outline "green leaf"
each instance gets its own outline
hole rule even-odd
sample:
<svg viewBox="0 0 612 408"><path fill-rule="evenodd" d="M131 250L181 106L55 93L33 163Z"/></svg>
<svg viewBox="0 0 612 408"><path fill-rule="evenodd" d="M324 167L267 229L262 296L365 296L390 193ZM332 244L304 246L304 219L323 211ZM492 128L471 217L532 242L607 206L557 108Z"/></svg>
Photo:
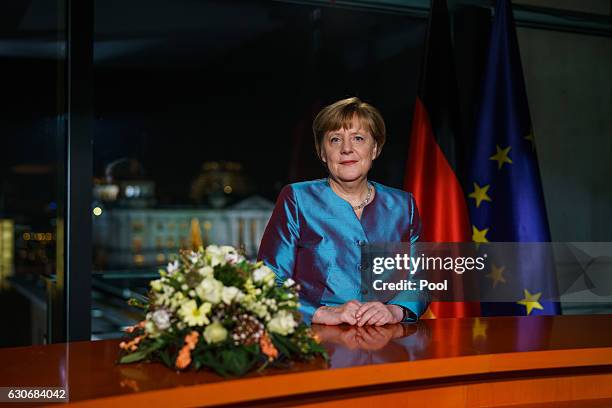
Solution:
<svg viewBox="0 0 612 408"><path fill-rule="evenodd" d="M119 363L124 364L136 362L145 359L148 355L149 353L145 350L141 351L139 351L125 355L119 360Z"/></svg>
<svg viewBox="0 0 612 408"><path fill-rule="evenodd" d="M194 366L195 370L199 370L200 369L202 365L202 361L200 359L196 359L195 361L194 359Z"/></svg>
<svg viewBox="0 0 612 408"><path fill-rule="evenodd" d="M124 364L131 363L143 360L150 354L164 345L164 342L158 340L151 345L137 351L133 353L128 354L120 358L119 363Z"/></svg>
<svg viewBox="0 0 612 408"><path fill-rule="evenodd" d="M322 357L327 361L329 361L329 357L327 353L327 350L320 344L313 341L310 345L310 352L315 355L318 354Z"/></svg>
<svg viewBox="0 0 612 408"><path fill-rule="evenodd" d="M202 356L202 364L214 370L218 374L225 377L229 376L227 372L224 368L222 363L218 361L213 351L206 351Z"/></svg>
<svg viewBox="0 0 612 408"><path fill-rule="evenodd" d="M245 276L246 274L235 266L231 264L226 264L222 265L218 265L214 267L214 278L222 282L224 286L234 286L240 288L244 285L246 279Z"/></svg>
<svg viewBox="0 0 612 408"><path fill-rule="evenodd" d="M221 356L223 361L224 367L228 372L234 375L240 376L247 372L250 367L250 361L247 354L245 350L241 348L237 348L233 350L227 350L223 351Z"/></svg>
<svg viewBox="0 0 612 408"><path fill-rule="evenodd" d="M297 354L301 354L301 351L298 346L291 341L288 337L284 336L274 333L272 333L272 340L274 344L279 350L282 353L288 357Z"/></svg>
<svg viewBox="0 0 612 408"><path fill-rule="evenodd" d="M134 298L130 298L128 301L128 305L138 308L145 309L149 306L148 303L143 302L139 300ZM148 302L148 298L147 301Z"/></svg>
<svg viewBox="0 0 612 408"><path fill-rule="evenodd" d="M168 367L172 367L173 365L167 350L161 350L158 354L162 362Z"/></svg>

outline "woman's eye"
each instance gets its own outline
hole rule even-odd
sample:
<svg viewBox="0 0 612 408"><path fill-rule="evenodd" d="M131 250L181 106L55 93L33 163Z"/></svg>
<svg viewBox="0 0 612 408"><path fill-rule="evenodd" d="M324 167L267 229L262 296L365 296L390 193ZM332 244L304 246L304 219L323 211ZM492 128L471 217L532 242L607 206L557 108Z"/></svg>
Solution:
<svg viewBox="0 0 612 408"><path fill-rule="evenodd" d="M340 138L338 137L333 137L329 140L333 143L337 143L340 142Z"/></svg>
<svg viewBox="0 0 612 408"><path fill-rule="evenodd" d="M356 135L355 138L356 141L364 141L365 139L364 137L360 135Z"/></svg>

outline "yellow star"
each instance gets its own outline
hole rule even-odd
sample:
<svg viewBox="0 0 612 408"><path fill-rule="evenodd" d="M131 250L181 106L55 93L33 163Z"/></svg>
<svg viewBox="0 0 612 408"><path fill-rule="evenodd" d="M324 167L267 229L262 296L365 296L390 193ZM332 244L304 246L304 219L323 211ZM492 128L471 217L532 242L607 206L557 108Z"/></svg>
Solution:
<svg viewBox="0 0 612 408"><path fill-rule="evenodd" d="M489 228L484 229L480 230L473 225L473 231L472 240L477 243L487 243L489 242L486 237L486 235L488 232Z"/></svg>
<svg viewBox="0 0 612 408"><path fill-rule="evenodd" d="M524 294L525 298L517 302L517 303L526 307L527 315L530 315L533 309L544 310L543 306L539 303L539 299L542 293L541 292L534 294L529 293L528 289L524 289Z"/></svg>
<svg viewBox="0 0 612 408"><path fill-rule="evenodd" d="M511 149L511 145L504 149L501 149L499 145L496 145L496 154L490 157L490 160L493 160L498 162L498 170L502 170L501 169L504 163L509 163L511 165L512 161L508 156L509 152Z"/></svg>
<svg viewBox="0 0 612 408"><path fill-rule="evenodd" d="M431 307L428 307L426 311L421 317L421 319L434 319L438 318L436 316L431 309Z"/></svg>
<svg viewBox="0 0 612 408"><path fill-rule="evenodd" d="M476 318L473 324L472 329L472 339L475 340L480 337L486 338L487 337L486 332L488 324L485 321L484 323L480 321L480 318Z"/></svg>
<svg viewBox="0 0 612 408"><path fill-rule="evenodd" d="M502 283L506 283L506 281L504 277L503 278L503 273L505 269L505 266L498 267L493 262L491 272L485 276L491 279L492 279L493 283L492 284L494 289L496 287L497 283L501 282Z"/></svg>
<svg viewBox="0 0 612 408"><path fill-rule="evenodd" d="M529 134L524 137L524 139L530 142L532 149L532 151L535 151L535 140L533 132L531 131Z"/></svg>
<svg viewBox="0 0 612 408"><path fill-rule="evenodd" d="M476 203L476 206L478 209L482 201L492 201L490 197L487 194L487 192L490 187L490 185L486 185L482 187L478 186L479 185L475 182L473 183L474 187L474 191L467 196L475 199Z"/></svg>

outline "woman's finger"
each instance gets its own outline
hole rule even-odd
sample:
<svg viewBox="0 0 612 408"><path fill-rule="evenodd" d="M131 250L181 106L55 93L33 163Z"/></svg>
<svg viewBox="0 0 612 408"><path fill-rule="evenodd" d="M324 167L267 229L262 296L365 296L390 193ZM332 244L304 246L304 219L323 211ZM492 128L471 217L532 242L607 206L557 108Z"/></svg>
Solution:
<svg viewBox="0 0 612 408"><path fill-rule="evenodd" d="M379 302L368 302L363 304L362 304L358 310L357 311L357 318L361 318L359 317L362 316L370 309L378 306Z"/></svg>
<svg viewBox="0 0 612 408"><path fill-rule="evenodd" d="M387 324L391 322L393 318L392 314L390 313L383 313L381 317L377 322L373 323L374 324L377 326L382 326Z"/></svg>
<svg viewBox="0 0 612 408"><path fill-rule="evenodd" d="M387 319L386 312L382 311L372 319L371 318L369 323L371 327L379 326L386 323ZM376 333L380 336L382 336L382 334L378 333Z"/></svg>
<svg viewBox="0 0 612 408"><path fill-rule="evenodd" d="M371 320L376 316L378 316L381 312L382 311L378 308L374 307L369 309L366 313L359 318L359 326L362 326L366 324L370 324Z"/></svg>
<svg viewBox="0 0 612 408"><path fill-rule="evenodd" d="M342 321L351 325L355 325L358 321L355 315L354 311L348 310L345 309L341 314L341 319Z"/></svg>

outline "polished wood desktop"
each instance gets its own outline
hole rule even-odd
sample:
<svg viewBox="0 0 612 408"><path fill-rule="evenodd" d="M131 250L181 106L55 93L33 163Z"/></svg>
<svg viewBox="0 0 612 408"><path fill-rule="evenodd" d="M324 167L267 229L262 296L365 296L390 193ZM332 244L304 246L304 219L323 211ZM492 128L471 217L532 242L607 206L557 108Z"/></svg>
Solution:
<svg viewBox="0 0 612 408"><path fill-rule="evenodd" d="M71 405L82 407L125 406L207 406L216 405L249 406L357 407L384 404L391 406L506 406L522 407L535 406L612 406L612 315L586 316L508 317L422 320L418 324L360 328L313 326L331 355L328 363L320 360L267 370L238 379L225 379L210 372L176 372L158 364L141 363L117 366L118 341L112 340L0 349L0 386L68 386Z"/></svg>

